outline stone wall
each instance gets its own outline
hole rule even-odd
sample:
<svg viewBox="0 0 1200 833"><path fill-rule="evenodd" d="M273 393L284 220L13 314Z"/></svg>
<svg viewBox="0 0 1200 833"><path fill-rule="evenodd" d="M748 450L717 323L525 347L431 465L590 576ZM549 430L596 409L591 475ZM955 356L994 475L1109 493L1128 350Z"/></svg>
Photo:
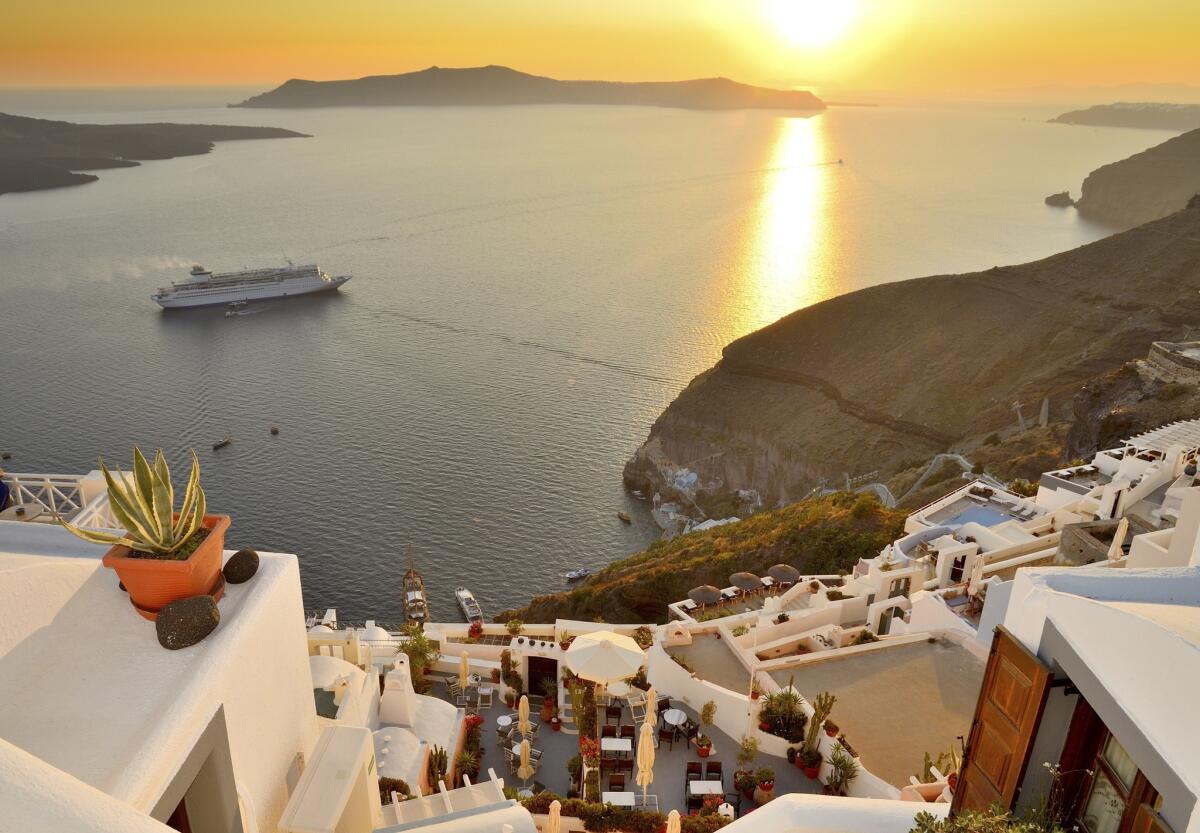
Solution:
<svg viewBox="0 0 1200 833"><path fill-rule="evenodd" d="M1181 351L1188 349L1200 351L1200 342L1154 342L1147 358L1147 362L1157 377L1167 382L1178 382L1188 384L1200 384L1200 359L1190 357Z"/></svg>

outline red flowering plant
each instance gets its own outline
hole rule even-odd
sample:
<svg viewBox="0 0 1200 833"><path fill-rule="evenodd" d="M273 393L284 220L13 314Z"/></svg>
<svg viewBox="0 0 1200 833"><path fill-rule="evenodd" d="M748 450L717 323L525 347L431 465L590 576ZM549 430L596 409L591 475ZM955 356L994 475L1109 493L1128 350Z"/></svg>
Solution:
<svg viewBox="0 0 1200 833"><path fill-rule="evenodd" d="M468 634L468 638L477 639L481 637L483 633L483 625L479 622L473 622L469 625Z"/></svg>
<svg viewBox="0 0 1200 833"><path fill-rule="evenodd" d="M599 742L594 738L580 735L579 743L580 753L584 763L590 766L597 766L600 760L599 749Z"/></svg>

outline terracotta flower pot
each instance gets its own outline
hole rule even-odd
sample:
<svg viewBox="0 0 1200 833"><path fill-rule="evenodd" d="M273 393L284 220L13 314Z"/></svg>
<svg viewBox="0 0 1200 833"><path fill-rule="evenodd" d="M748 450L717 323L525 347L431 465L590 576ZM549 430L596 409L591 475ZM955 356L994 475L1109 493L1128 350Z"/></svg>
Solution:
<svg viewBox="0 0 1200 833"><path fill-rule="evenodd" d="M559 718L555 717L550 720L550 724L553 731L558 732L561 728L561 722Z"/></svg>
<svg viewBox="0 0 1200 833"><path fill-rule="evenodd" d="M817 779L820 771L820 763L810 766L804 766L804 771L806 776L811 779Z"/></svg>
<svg viewBox="0 0 1200 833"><path fill-rule="evenodd" d="M753 794L753 799L756 803L761 805L770 802L774 797L773 791L774 787L773 781L768 789L761 785L756 788Z"/></svg>
<svg viewBox="0 0 1200 833"><path fill-rule="evenodd" d="M223 594L224 584L221 572L225 533L231 522L229 515L206 515L202 523L210 532L188 559L182 561L131 557L129 548L119 545L112 547L101 560L104 565L115 570L137 612L146 619L154 621L159 611L172 601L199 595L210 594L218 601Z"/></svg>
<svg viewBox="0 0 1200 833"><path fill-rule="evenodd" d="M697 754L702 758L707 758L711 754L712 748L711 746L697 746Z"/></svg>

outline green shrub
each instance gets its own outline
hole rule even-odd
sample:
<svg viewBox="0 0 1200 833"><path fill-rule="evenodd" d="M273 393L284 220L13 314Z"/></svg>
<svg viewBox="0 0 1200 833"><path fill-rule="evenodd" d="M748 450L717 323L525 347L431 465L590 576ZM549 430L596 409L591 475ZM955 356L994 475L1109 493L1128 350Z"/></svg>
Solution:
<svg viewBox="0 0 1200 833"><path fill-rule="evenodd" d="M381 776L378 780L381 802L383 804L390 804L392 801L392 792L396 792L404 799L412 797L411 787L404 780L385 777Z"/></svg>
<svg viewBox="0 0 1200 833"><path fill-rule="evenodd" d="M1167 382L1159 391L1158 398L1162 401L1171 401L1179 398L1189 393L1193 388L1187 384L1176 382Z"/></svg>
<svg viewBox="0 0 1200 833"><path fill-rule="evenodd" d="M851 640L850 645L854 646L868 644L878 642L879 638L875 633L868 629L864 629Z"/></svg>
<svg viewBox="0 0 1200 833"><path fill-rule="evenodd" d="M1038 485L1030 482L1031 481L1021 478L1011 481L1008 485L1008 490L1020 496L1027 497L1032 497L1036 495L1038 490Z"/></svg>
<svg viewBox="0 0 1200 833"><path fill-rule="evenodd" d="M1048 826L1032 818L1023 818L1015 817L998 805L994 805L987 811L963 811L944 819L940 819L927 812L921 812L914 818L914 826L909 833L1062 833L1061 828L1057 826Z"/></svg>

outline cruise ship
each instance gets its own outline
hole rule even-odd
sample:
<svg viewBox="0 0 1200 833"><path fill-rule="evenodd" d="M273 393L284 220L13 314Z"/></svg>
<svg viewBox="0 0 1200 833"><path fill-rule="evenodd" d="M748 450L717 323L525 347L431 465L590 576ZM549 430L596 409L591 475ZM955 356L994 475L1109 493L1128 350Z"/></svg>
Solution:
<svg viewBox="0 0 1200 833"><path fill-rule="evenodd" d="M313 264L299 266L289 263L282 267L255 269L224 273L215 273L198 265L193 266L187 280L175 282L169 287L161 288L150 297L161 306L168 309L198 307L287 297L336 289L351 279L350 275L330 276Z"/></svg>

